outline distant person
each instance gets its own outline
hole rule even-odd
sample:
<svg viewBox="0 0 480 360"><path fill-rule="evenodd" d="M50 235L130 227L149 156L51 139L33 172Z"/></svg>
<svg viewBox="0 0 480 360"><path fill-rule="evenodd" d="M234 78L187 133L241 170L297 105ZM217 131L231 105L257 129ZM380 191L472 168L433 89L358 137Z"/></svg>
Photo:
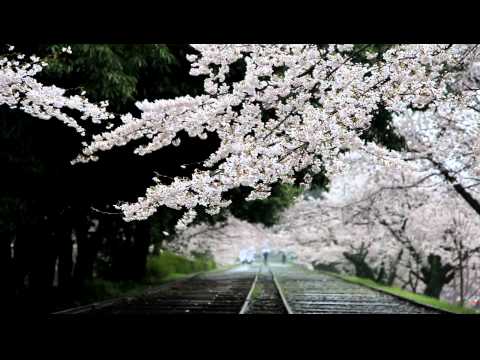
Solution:
<svg viewBox="0 0 480 360"><path fill-rule="evenodd" d="M246 254L245 250L241 250L239 255L239 259L241 263L241 264L245 264L246 262Z"/></svg>
<svg viewBox="0 0 480 360"><path fill-rule="evenodd" d="M263 254L264 260L264 264L267 265L268 263L268 261L269 249L265 248L265 250L264 248L262 252Z"/></svg>
<svg viewBox="0 0 480 360"><path fill-rule="evenodd" d="M286 262L286 258L287 260L286 255L283 251L282 254L282 263L285 264Z"/></svg>

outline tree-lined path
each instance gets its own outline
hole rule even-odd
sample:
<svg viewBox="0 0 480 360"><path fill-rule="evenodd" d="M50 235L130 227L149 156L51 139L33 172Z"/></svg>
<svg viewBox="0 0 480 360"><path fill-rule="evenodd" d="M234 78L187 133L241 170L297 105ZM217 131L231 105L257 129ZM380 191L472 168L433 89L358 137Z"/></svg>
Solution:
<svg viewBox="0 0 480 360"><path fill-rule="evenodd" d="M60 44L28 45L0 44L0 167L3 173L0 194L0 262L9 306L22 313L51 313L68 308L133 294L144 295L77 309L72 312L95 314L223 313L421 313L429 310L370 289L374 288L458 313L474 313L480 306L480 114L480 44L159 44ZM166 279L246 262L271 253L312 269L339 273L339 277L305 271L295 266L263 266L259 263L197 276L165 285ZM368 288L351 285L346 280L365 284Z"/></svg>
<svg viewBox="0 0 480 360"><path fill-rule="evenodd" d="M267 267L260 264L238 266L229 270L208 272L180 281L169 284L135 298L125 298L63 311L57 315L81 314L98 316L123 315L188 314L312 314L335 313L372 314L438 314L438 311L400 299L396 297L358 285L350 283L332 276L307 270L294 265L271 264Z"/></svg>

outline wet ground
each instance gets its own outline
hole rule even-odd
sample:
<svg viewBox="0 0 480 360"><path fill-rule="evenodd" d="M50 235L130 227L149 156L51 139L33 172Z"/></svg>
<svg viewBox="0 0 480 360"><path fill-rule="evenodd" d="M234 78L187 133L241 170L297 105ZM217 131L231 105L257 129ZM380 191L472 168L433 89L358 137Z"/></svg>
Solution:
<svg viewBox="0 0 480 360"><path fill-rule="evenodd" d="M82 314L96 316L124 315L189 314L285 314L289 313L300 314L330 314L335 313L348 314L432 314L440 312L358 285L349 283L331 276L307 270L296 265L273 263L266 266L259 263L249 265L241 265L225 271L213 271L162 286L139 297L121 299L94 304L62 312L68 314Z"/></svg>
<svg viewBox="0 0 480 360"><path fill-rule="evenodd" d="M375 290L347 282L331 276L297 267L293 266L290 267L274 267L274 272L282 288L286 299L294 313L307 314L333 314L337 313L350 314L438 314L439 312Z"/></svg>

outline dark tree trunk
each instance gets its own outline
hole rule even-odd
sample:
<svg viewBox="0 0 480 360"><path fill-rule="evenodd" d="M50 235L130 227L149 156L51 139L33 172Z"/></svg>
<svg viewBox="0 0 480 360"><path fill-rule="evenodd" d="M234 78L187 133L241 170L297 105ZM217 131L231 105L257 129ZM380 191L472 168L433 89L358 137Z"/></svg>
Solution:
<svg viewBox="0 0 480 360"><path fill-rule="evenodd" d="M110 279L115 281L130 280L131 271L133 259L132 260L133 246L133 238L132 229L133 224L129 223L117 223L113 222L107 224L102 228L105 233L104 235L107 240L107 244L109 244L109 251L111 258L108 270L106 271L105 276ZM114 227L118 228L116 232L112 231Z"/></svg>
<svg viewBox="0 0 480 360"><path fill-rule="evenodd" d="M145 277L146 271L146 265L148 253L148 248L151 242L150 225L149 221L142 221L129 224L123 224L123 230L122 234L118 234L116 238L111 241L112 246L111 255L111 269L108 276L113 280L123 280L140 281Z"/></svg>
<svg viewBox="0 0 480 360"><path fill-rule="evenodd" d="M148 249L151 242L151 234L150 223L147 221L143 221L137 223L135 227L134 236L134 244L132 257L133 265L132 279L137 281L141 280L145 277L146 273L146 266L148 253Z"/></svg>
<svg viewBox="0 0 480 360"><path fill-rule="evenodd" d="M83 223L76 227L77 247L78 253L74 271L74 277L76 284L82 286L85 282L93 279L93 274L95 261L98 249L96 236L91 236L88 232L88 223Z"/></svg>
<svg viewBox="0 0 480 360"><path fill-rule="evenodd" d="M162 241L159 241L154 244L153 253L154 256L158 256L160 255L160 251L162 246Z"/></svg>
<svg viewBox="0 0 480 360"><path fill-rule="evenodd" d="M385 284L385 278L387 275L385 268L385 263L384 265L383 261L378 272L374 280L379 283L384 284Z"/></svg>
<svg viewBox="0 0 480 360"><path fill-rule="evenodd" d="M64 218L59 223L55 236L58 258L58 289L63 301L66 301L69 296L72 287L73 257L73 251L72 228L68 219Z"/></svg>
<svg viewBox="0 0 480 360"><path fill-rule="evenodd" d="M459 267L460 295L460 306L464 306L465 301L465 297L464 268L464 255L462 249L460 250L459 259Z"/></svg>
<svg viewBox="0 0 480 360"><path fill-rule="evenodd" d="M13 260L11 256L11 246L13 238L12 234L8 231L4 231L0 233L0 275L2 279L2 283L5 290L5 296L7 296L7 301L9 305L14 296L14 287Z"/></svg>
<svg viewBox="0 0 480 360"><path fill-rule="evenodd" d="M56 213L54 218L52 217L51 226L52 224L53 241L53 245L55 249L56 259L56 263L58 260L57 275L58 282L57 286L61 290L68 288L70 285L72 277L73 263L72 254L73 250L72 231L72 227L71 218L68 209L63 208L61 212Z"/></svg>
<svg viewBox="0 0 480 360"><path fill-rule="evenodd" d="M70 286L72 278L73 260L72 256L73 248L73 244L71 236L71 231L67 231L62 234L58 234L62 237L58 239L59 243L59 250L58 273L58 284L59 288L66 289Z"/></svg>
<svg viewBox="0 0 480 360"><path fill-rule="evenodd" d="M17 227L16 234L16 239L14 245L14 257L13 261L14 269L14 286L17 293L19 294L24 292L27 285L25 284L27 275L30 271L31 261L31 255L32 253L29 248L30 242L29 242L31 234L31 227L21 225Z"/></svg>
<svg viewBox="0 0 480 360"><path fill-rule="evenodd" d="M388 276L386 281L385 284L389 286L392 286L395 280L397 275L398 265L400 262L403 254L403 250L404 249L400 250L395 260L391 263Z"/></svg>
<svg viewBox="0 0 480 360"><path fill-rule="evenodd" d="M440 172L449 183L451 183L454 189L470 206L475 212L480 215L480 205L479 201L474 198L462 185L458 183L455 177L451 174L449 170L444 167L443 164L437 162L430 158L429 157L430 162L435 165Z"/></svg>
<svg viewBox="0 0 480 360"><path fill-rule="evenodd" d="M377 280L375 274L373 270L365 261L366 255L367 257L367 252L361 249L358 253L350 253L344 252L343 255L346 259L352 263L355 269L355 275L359 277L366 278L373 280Z"/></svg>
<svg viewBox="0 0 480 360"><path fill-rule="evenodd" d="M435 298L439 298L442 291L443 287L447 284L453 279L454 275L453 267L449 264L442 265L440 256L430 254L428 257L428 266L422 266L421 271L426 287L424 291L424 294Z"/></svg>
<svg viewBox="0 0 480 360"><path fill-rule="evenodd" d="M53 301L53 286L55 275L55 267L57 258L57 254L51 226L46 221L42 221L36 232L31 239L31 246L29 250L32 252L31 263L32 266L29 274L30 280L30 289L33 303L37 311L48 311Z"/></svg>

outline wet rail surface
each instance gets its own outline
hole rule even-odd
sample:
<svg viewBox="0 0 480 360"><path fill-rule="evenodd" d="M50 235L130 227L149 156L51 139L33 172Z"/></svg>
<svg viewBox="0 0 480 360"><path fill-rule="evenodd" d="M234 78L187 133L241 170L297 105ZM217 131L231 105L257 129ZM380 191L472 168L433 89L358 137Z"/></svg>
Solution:
<svg viewBox="0 0 480 360"><path fill-rule="evenodd" d="M347 282L332 276L305 270L298 267L280 268L274 271L283 290L284 295L293 312L299 314L424 314L439 314L442 312L431 308L423 306L359 285Z"/></svg>
<svg viewBox="0 0 480 360"><path fill-rule="evenodd" d="M251 300L245 310L244 314L287 314L288 312L282 300L279 290L274 281L273 274L270 268L262 266L259 271L256 282L253 289Z"/></svg>
<svg viewBox="0 0 480 360"><path fill-rule="evenodd" d="M207 273L161 287L138 297L121 299L110 302L105 302L95 306L88 306L59 312L59 314L82 314L94 316L127 315L186 314L325 314L436 314L441 312L402 299L327 275L306 270L300 267L277 264L268 267L258 264L249 266L243 265L226 271Z"/></svg>
<svg viewBox="0 0 480 360"><path fill-rule="evenodd" d="M122 315L146 315L169 314L238 314L244 303L259 267L241 267L226 271L208 273L163 286L156 291L152 291L142 296L121 299L109 305L89 306L83 307L79 310L74 309L60 312L57 314L77 314L97 316Z"/></svg>

